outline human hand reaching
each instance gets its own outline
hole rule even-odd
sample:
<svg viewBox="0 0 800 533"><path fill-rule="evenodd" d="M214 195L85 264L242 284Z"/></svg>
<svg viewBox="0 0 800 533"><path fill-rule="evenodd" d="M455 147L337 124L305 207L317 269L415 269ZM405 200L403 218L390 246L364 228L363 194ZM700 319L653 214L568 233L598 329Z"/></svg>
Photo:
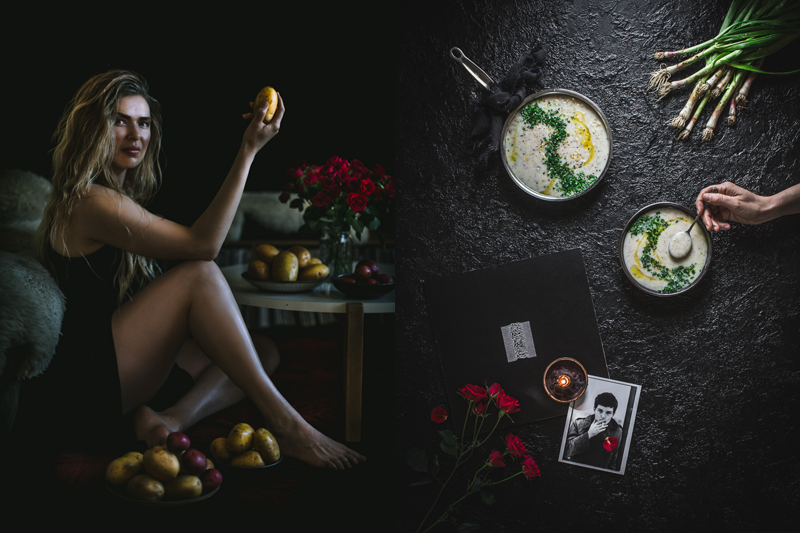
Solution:
<svg viewBox="0 0 800 533"><path fill-rule="evenodd" d="M250 106L253 107L253 112L242 114L243 118L251 120L243 136L243 144L255 152L257 152L271 139L279 132L280 126L285 110L284 104L279 92L277 107L272 119L266 125L263 121L266 114L269 103L267 102L262 103L258 108L254 108L254 103L250 101Z"/></svg>
<svg viewBox="0 0 800 533"><path fill-rule="evenodd" d="M759 224L767 221L774 217L770 215L771 205L770 197L759 196L730 182L725 182L717 185L711 185L702 189L698 195L696 202L697 211L707 229L717 231L730 229L730 224L723 221L732 221L747 224ZM710 192L712 188L718 189L716 193Z"/></svg>

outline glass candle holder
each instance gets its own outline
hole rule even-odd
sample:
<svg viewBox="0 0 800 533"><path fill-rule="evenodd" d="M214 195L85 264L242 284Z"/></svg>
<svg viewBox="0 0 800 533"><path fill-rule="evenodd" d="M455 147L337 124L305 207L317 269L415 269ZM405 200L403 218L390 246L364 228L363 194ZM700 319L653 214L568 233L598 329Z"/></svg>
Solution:
<svg viewBox="0 0 800 533"><path fill-rule="evenodd" d="M568 403L580 398L586 390L588 377L585 369L577 360L565 357L557 359L550 363L545 371L543 380L545 390L550 397L554 400L563 403Z"/></svg>

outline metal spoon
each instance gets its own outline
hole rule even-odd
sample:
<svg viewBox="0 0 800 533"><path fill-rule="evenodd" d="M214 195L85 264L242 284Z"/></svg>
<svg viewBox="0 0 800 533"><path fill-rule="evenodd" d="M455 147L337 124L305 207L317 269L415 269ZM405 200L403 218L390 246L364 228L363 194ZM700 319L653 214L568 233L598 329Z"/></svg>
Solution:
<svg viewBox="0 0 800 533"><path fill-rule="evenodd" d="M692 248L692 240L690 232L693 227L700 218L700 214L698 213L691 225L686 231L676 233L671 239L668 246L669 254L676 259L682 259L688 255ZM718 192L717 188L713 188L708 191L714 193Z"/></svg>

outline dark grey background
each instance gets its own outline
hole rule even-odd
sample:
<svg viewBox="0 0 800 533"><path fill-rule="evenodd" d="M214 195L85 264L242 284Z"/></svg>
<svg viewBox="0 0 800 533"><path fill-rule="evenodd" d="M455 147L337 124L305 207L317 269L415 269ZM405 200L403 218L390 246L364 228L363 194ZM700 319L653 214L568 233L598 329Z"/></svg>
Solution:
<svg viewBox="0 0 800 533"><path fill-rule="evenodd" d="M681 91L659 101L646 91L648 73L658 67L651 53L693 45L716 35L729 1L577 1L403 2L397 4L396 81L396 160L399 191L397 325L396 481L398 531L414 531L435 494L433 486L409 486L424 477L406 464L406 452L417 445L438 456L445 472L452 463L438 448L437 425L430 423L430 410L437 405L448 407L422 286L428 279L574 248L582 251L611 378L642 385L642 395L624 477L557 463L565 417L514 428L542 469L542 477L531 482L515 479L494 489L498 503L486 507L475 494L461 506L460 522L479 522L486 531L790 531L800 510L797 415L800 333L800 217L794 215L758 226L734 225L730 231L713 235L713 264L701 284L684 296L660 300L642 294L625 278L617 258L617 241L626 222L641 207L664 199L691 207L701 187L727 179L763 195L777 193L800 179L797 77L759 76L734 129L720 124L715 140L705 143L698 136L711 110L706 110L695 133L683 143L665 123L681 110L690 91ZM614 157L603 183L584 199L566 204L548 205L519 190L496 159L484 169L464 149L475 116L472 99L483 90L447 53L455 45L497 80L538 38L550 47L542 86L575 90L594 100L607 114L614 136ZM765 63L767 70L800 69L796 43ZM445 501L460 497L477 464L458 474ZM503 445L501 435L472 461L479 461Z"/></svg>

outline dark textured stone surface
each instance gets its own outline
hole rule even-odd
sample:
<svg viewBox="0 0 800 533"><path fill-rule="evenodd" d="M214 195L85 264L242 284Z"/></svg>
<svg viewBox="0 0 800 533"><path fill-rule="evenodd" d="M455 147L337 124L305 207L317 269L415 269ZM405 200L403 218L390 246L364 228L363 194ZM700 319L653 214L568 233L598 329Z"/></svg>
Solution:
<svg viewBox="0 0 800 533"><path fill-rule="evenodd" d="M397 390L396 488L398 531L414 531L435 494L433 486L409 487L423 476L406 465L406 450L417 445L439 455L444 469L452 464L437 448L436 427L428 421L433 406L448 406L422 285L428 279L574 248L582 250L611 378L642 385L642 394L625 476L560 464L557 460L565 417L514 428L542 469L542 477L530 483L517 479L496 488L497 504L484 506L475 495L461 507L461 521L481 523L486 531L760 531L793 530L799 510L796 407L800 377L800 216L790 216L758 226L734 225L733 230L713 235L713 265L701 284L684 296L664 300L647 297L629 284L617 260L617 241L626 222L639 208L662 199L691 206L701 186L727 179L761 194L774 194L800 180L798 77L759 77L736 127L720 126L715 140L704 144L697 130L688 141L675 141L672 128L664 124L682 109L688 89L659 100L645 92L648 73L658 67L651 53L694 45L716 34L730 2L657 1L489 2L476 0L455 3L398 2L396 162L400 193L398 235ZM586 94L606 112L614 134L614 157L603 183L583 199L551 206L525 194L508 177L498 159L481 169L463 148L475 113L470 101L483 90L447 53L455 45L497 80L537 39L550 46L542 82L545 88L566 88ZM765 69L799 68L797 43L766 63ZM448 498L462 494L465 471Z"/></svg>

